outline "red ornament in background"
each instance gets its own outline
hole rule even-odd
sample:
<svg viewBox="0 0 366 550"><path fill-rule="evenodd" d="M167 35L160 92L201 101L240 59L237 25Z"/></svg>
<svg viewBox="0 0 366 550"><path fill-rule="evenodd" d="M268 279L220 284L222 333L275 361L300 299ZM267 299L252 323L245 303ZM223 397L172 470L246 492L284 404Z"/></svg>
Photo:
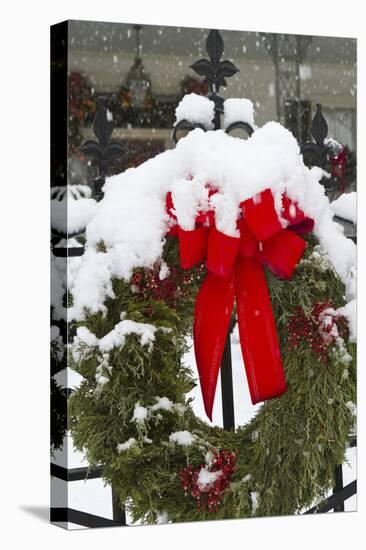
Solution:
<svg viewBox="0 0 366 550"><path fill-rule="evenodd" d="M233 474L235 470L236 454L227 450L222 450L219 452L215 453L209 466L202 464L198 468L194 469L192 465L190 465L180 471L179 476L181 481L181 485L184 490L186 497L189 494L196 499L196 503L197 511L203 510L207 510L212 513L219 511L224 492L229 485ZM210 473L216 472L217 476L212 483L202 484L200 481L200 473L203 468Z"/></svg>
<svg viewBox="0 0 366 550"><path fill-rule="evenodd" d="M339 188L340 194L344 192L346 188L346 175L347 155L346 151L343 147L336 155L330 157L331 163L331 175L339 179Z"/></svg>
<svg viewBox="0 0 366 550"><path fill-rule="evenodd" d="M274 274L283 279L290 278L305 249L306 242L296 234L312 231L313 220L307 218L297 205L284 196L282 215L289 223L287 229L283 229L274 206L274 199L269 188L253 199L241 203L242 216L236 224L241 237L228 236L217 230L213 212L198 212L195 230L187 231L176 225L172 226L169 234L178 236L179 240L181 267L186 270L206 260L207 273L199 291L196 302L194 326L194 348L206 414L211 419L217 380L235 298L236 299L240 341L252 402L255 403L278 396L287 391L280 353L275 323L263 267L268 267ZM169 192L166 199L166 208L174 222L173 198Z"/></svg>
<svg viewBox="0 0 366 550"><path fill-rule="evenodd" d="M68 102L69 116L78 120L80 123L84 123L86 115L89 114L90 116L94 114L96 109L96 102L93 95L91 86L89 84L85 76L77 72L70 72L68 76Z"/></svg>

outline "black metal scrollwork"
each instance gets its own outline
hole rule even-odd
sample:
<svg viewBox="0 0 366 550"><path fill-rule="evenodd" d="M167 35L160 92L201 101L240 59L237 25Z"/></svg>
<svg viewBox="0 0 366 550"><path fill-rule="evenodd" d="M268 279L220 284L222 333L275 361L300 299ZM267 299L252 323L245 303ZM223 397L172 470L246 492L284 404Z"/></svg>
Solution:
<svg viewBox="0 0 366 550"><path fill-rule="evenodd" d="M231 134L231 132L238 129L242 129L247 133L250 138L254 131L254 130L250 124L246 122L242 121L238 121L230 124L225 130L226 134Z"/></svg>
<svg viewBox="0 0 366 550"><path fill-rule="evenodd" d="M86 140L79 148L91 162L92 166L98 167L99 171L99 175L93 180L95 187L93 195L96 200L101 200L103 195L101 189L105 182L106 176L110 175L110 170L116 163L128 150L125 144L118 141L109 141L113 131L113 119L105 104L105 98L99 97L97 100L97 107L95 116L93 122L93 131L99 142L92 140Z"/></svg>
<svg viewBox="0 0 366 550"><path fill-rule="evenodd" d="M172 139L176 145L179 139L178 136L178 131L183 131L185 130L190 131L194 129L199 128L205 131L206 131L206 129L203 124L199 123L192 123L186 119L182 119L175 125L172 134Z"/></svg>

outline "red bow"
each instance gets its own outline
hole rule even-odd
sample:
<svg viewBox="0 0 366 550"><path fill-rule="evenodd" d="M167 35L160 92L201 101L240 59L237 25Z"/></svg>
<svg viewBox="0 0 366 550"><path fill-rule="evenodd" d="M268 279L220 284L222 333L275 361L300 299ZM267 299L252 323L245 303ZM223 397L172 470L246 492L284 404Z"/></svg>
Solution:
<svg viewBox="0 0 366 550"><path fill-rule="evenodd" d="M275 323L263 267L268 267L274 274L283 279L290 278L306 247L306 242L296 234L310 232L314 223L284 194L282 201L282 217L290 222L288 228L283 229L275 210L272 192L268 188L254 199L245 200L241 205L242 215L237 223L240 237L227 236L216 229L213 212L206 214L200 213L196 219L196 229L187 232L177 225L172 228L168 234L177 234L179 239L181 268L188 269L206 259L207 273L196 298L194 326L194 348L206 413L211 420L218 375L235 297L236 301L240 341L251 396L252 404L281 395L287 389L281 359ZM168 193L166 203L168 213L174 218L172 196Z"/></svg>

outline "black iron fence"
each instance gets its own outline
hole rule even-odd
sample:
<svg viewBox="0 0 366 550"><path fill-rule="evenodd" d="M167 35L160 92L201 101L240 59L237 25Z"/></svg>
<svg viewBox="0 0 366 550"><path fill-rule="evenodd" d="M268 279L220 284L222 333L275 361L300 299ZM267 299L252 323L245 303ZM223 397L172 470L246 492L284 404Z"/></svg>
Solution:
<svg viewBox="0 0 366 550"><path fill-rule="evenodd" d="M113 520L99 516L94 515L70 508L51 508L51 522L69 522L88 527L98 527L121 526L126 525L125 518L120 512L118 503L112 495L113 503ZM357 493L357 481L355 480L343 487L343 476L342 465L337 465L335 473L335 486L332 494L318 504L305 511L303 514L326 513L332 510L336 512L344 511L344 502ZM67 469L52 463L50 471L51 475L61 480L68 482L96 479L102 477L103 467L93 468L83 467ZM356 438L350 438L349 447L356 447L357 443Z"/></svg>

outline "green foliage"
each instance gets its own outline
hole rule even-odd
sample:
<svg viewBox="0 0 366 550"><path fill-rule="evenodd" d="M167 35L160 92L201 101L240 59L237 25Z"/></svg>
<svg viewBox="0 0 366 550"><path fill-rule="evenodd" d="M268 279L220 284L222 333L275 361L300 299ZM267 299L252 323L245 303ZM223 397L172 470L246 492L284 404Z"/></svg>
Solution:
<svg viewBox="0 0 366 550"><path fill-rule="evenodd" d="M198 269L190 284L188 295L173 308L162 300L141 298L126 281L115 280L113 284L115 299L106 301L107 314L87 315L83 324L99 338L111 331L124 311L126 319L151 324L158 328L152 348L143 345L135 334L127 336L124 346L109 351L108 367L102 373L109 381L100 387L96 380L96 372L101 360L101 352L96 348L82 350L76 362L70 354L71 366L85 378L80 387L71 397L69 405L70 428L76 448L84 452L91 465L104 465L103 478L118 491L122 502L128 501L133 518L148 523L155 522L159 513L166 512L170 520L178 521L292 514L320 499L332 485L334 466L344 461L347 441L355 419L348 404L356 401L355 345L347 344L347 351L353 358L349 364L343 363L330 346L328 364L322 363L306 342L290 352L287 341L288 322L299 305L308 316L317 301L332 302L335 309L343 305L344 288L337 275L318 252L313 254L316 243L310 238L307 252L291 280L284 282L267 272L267 279L278 330L288 389L283 396L264 403L249 424L232 433L210 426L195 416L186 395L196 382L182 359L186 349L186 336L191 333L195 297L202 277ZM196 510L195 498L185 497L178 474L188 463L198 467L204 463L207 451L226 449L237 452L236 470L217 513ZM168 238L163 258L171 268L179 265L177 243L173 238ZM185 430L190 432L196 437L193 445L185 446L169 442L169 434ZM158 397L167 397L175 404L184 404L184 410L153 410ZM148 417L140 423L132 420L136 403L149 409ZM118 452L117 446L131 439L135 440L128 449ZM256 496L258 507L252 508Z"/></svg>
<svg viewBox="0 0 366 550"><path fill-rule="evenodd" d="M65 347L61 339L58 341L55 340L51 341L51 367L50 390L50 431L51 455L53 455L56 450L62 448L67 429L67 399L65 391L57 382L54 377L65 368L65 361L64 359Z"/></svg>

